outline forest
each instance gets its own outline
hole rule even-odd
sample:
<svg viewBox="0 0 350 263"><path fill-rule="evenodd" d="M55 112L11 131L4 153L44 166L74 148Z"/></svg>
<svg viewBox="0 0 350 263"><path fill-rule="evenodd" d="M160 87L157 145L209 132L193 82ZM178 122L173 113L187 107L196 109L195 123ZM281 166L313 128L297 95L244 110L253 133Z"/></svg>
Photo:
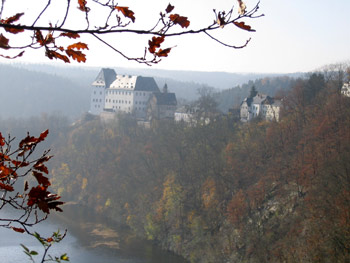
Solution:
<svg viewBox="0 0 350 263"><path fill-rule="evenodd" d="M81 206L118 224L124 224L139 236L152 240L160 246L183 256L191 262L348 262L350 258L350 99L339 94L344 78L332 73L314 73L305 78L293 80L289 90L283 91L283 105L281 122L266 122L258 118L250 123L242 124L232 115L214 115L208 125L200 122L193 126L169 121L154 121L149 129L139 126L129 115L120 115L110 122L102 122L97 118L85 115L72 126L64 117L46 116L28 122L37 130L50 128L51 134L47 142L52 149L54 157L51 161L52 186L65 202ZM25 125L23 121L8 121L1 124L11 133Z"/></svg>

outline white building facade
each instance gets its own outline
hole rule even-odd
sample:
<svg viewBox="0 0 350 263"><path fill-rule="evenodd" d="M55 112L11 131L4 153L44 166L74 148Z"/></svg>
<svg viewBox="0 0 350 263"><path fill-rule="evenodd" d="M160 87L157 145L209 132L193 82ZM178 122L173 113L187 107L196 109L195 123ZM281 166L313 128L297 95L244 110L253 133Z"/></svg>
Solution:
<svg viewBox="0 0 350 263"><path fill-rule="evenodd" d="M110 112L121 112L133 114L136 118L145 119L147 115L147 105L150 98L153 93L159 93L160 91L154 79L150 77L123 75L117 75L113 69L102 69L96 79L92 84L90 113L98 115L105 111Z"/></svg>
<svg viewBox="0 0 350 263"><path fill-rule="evenodd" d="M350 97L350 82L348 83L344 83L341 90L341 94L345 96Z"/></svg>
<svg viewBox="0 0 350 263"><path fill-rule="evenodd" d="M279 122L279 116L281 105L281 101L270 97L264 94L258 93L255 97L251 98L249 97L244 99L241 104L240 109L240 118L242 122L247 122L259 116L266 120L270 121L274 120Z"/></svg>

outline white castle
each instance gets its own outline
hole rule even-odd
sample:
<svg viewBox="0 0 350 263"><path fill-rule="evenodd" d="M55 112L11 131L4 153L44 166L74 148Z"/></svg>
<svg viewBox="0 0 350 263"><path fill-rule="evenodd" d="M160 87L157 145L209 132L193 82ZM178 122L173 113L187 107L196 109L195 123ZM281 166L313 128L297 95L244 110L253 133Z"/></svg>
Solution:
<svg viewBox="0 0 350 263"><path fill-rule="evenodd" d="M173 118L177 103L175 93L168 93L167 85L165 85L161 93L153 77L148 77L125 75L117 75L114 69L102 68L92 85L91 92L90 113L96 115L107 112L120 112L132 114L135 118L145 120L154 118L158 119L169 118Z"/></svg>
<svg viewBox="0 0 350 263"><path fill-rule="evenodd" d="M95 80L92 84L90 109L90 113L93 114L98 115L105 111L116 112L120 111L127 113L133 113L136 118L146 118L147 110L147 104L150 98L153 93L159 93L160 91L154 79L150 77L123 75L117 75L113 69L102 68L100 72Z"/></svg>

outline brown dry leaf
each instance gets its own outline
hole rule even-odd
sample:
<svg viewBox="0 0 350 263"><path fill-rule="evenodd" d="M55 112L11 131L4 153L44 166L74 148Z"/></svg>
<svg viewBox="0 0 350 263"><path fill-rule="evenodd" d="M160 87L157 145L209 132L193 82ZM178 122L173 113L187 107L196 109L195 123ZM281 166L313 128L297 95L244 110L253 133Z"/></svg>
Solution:
<svg viewBox="0 0 350 263"><path fill-rule="evenodd" d="M68 50L73 49L79 49L77 50L84 49L88 49L88 48L87 44L80 42L76 42L78 43L75 43L71 45L70 44L67 48Z"/></svg>
<svg viewBox="0 0 350 263"><path fill-rule="evenodd" d="M190 24L190 22L187 17L181 16L177 14L173 14L169 16L170 20L175 24L179 24L182 28L187 28Z"/></svg>
<svg viewBox="0 0 350 263"><path fill-rule="evenodd" d="M173 11L174 7L175 6L173 6L169 3L168 7L166 9L166 13L169 13Z"/></svg>
<svg viewBox="0 0 350 263"><path fill-rule="evenodd" d="M157 48L159 48L162 42L164 42L165 37L164 36L158 37L154 37L156 36L152 37L152 40L149 40L149 49L148 47L149 52L153 54L155 53Z"/></svg>
<svg viewBox="0 0 350 263"><path fill-rule="evenodd" d="M246 7L245 3L241 0L238 0L238 6L239 4L238 8L238 12L240 15L244 15L246 12Z"/></svg>
<svg viewBox="0 0 350 263"><path fill-rule="evenodd" d="M254 32L257 30L252 29L251 26L247 25L243 22L233 22L236 26L244 30L252 32Z"/></svg>
<svg viewBox="0 0 350 263"><path fill-rule="evenodd" d="M68 49L67 48L66 53L69 57L71 57L75 60L80 63L81 62L86 62L86 58L85 53L84 55L81 51L71 50L73 49Z"/></svg>
<svg viewBox="0 0 350 263"><path fill-rule="evenodd" d="M130 8L126 7L122 7L116 6L115 9L116 9L121 12L122 12L124 16L129 18L133 21L131 22L135 22L135 19L134 12L128 9Z"/></svg>
<svg viewBox="0 0 350 263"><path fill-rule="evenodd" d="M64 36L66 37L75 39L80 37L81 36L77 33L67 32L63 32L65 33L61 33L60 36Z"/></svg>
<svg viewBox="0 0 350 263"><path fill-rule="evenodd" d="M167 57L171 50L171 48L165 48L167 49L162 50L164 49L161 49L155 54L159 57Z"/></svg>
<svg viewBox="0 0 350 263"><path fill-rule="evenodd" d="M0 34L0 48L7 49L9 49L10 48L8 44L9 43L9 39L8 39L4 36L2 35L4 34Z"/></svg>

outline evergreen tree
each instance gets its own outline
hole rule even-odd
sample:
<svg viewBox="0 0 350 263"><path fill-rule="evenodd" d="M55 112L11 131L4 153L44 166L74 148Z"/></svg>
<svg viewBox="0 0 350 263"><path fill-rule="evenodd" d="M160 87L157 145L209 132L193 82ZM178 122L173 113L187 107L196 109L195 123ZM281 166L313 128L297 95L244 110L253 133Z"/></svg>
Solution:
<svg viewBox="0 0 350 263"><path fill-rule="evenodd" d="M251 87L251 88L249 97L252 98L256 96L258 92L257 91L254 85Z"/></svg>

